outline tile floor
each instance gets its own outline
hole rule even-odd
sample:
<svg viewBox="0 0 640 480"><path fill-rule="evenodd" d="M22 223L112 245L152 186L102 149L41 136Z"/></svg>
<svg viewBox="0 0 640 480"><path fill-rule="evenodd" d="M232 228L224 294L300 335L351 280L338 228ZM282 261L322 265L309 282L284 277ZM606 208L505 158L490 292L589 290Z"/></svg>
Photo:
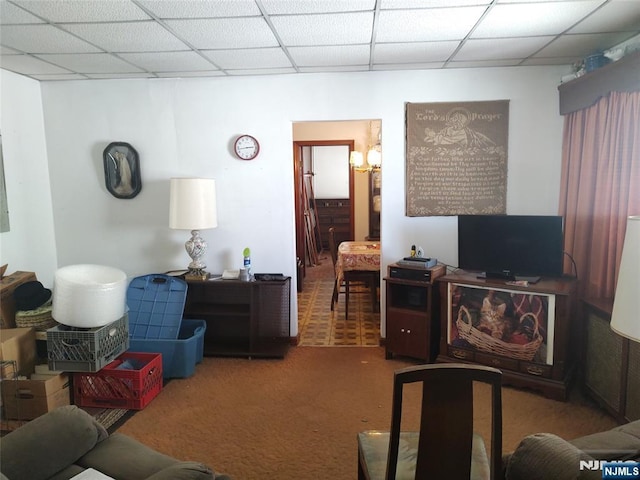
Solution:
<svg viewBox="0 0 640 480"><path fill-rule="evenodd" d="M380 313L372 311L369 293L350 295L349 316L345 320L345 296L341 294L336 306L332 312L330 308L333 286L333 274L331 268L323 267L307 267L307 274L303 286L303 291L298 294L298 323L300 335L299 342L300 346L380 346Z"/></svg>

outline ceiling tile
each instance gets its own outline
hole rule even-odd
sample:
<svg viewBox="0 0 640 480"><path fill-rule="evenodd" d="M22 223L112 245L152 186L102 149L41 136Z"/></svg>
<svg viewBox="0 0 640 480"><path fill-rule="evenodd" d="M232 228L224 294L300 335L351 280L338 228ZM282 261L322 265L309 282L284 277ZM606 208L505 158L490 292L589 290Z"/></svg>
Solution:
<svg viewBox="0 0 640 480"><path fill-rule="evenodd" d="M147 78L156 78L153 74L146 72L142 72L138 73L127 73L113 74L91 73L87 73L86 76L91 79L124 79Z"/></svg>
<svg viewBox="0 0 640 480"><path fill-rule="evenodd" d="M129 0L46 0L12 0L29 11L54 23L75 22L105 22L135 20L147 20L151 18Z"/></svg>
<svg viewBox="0 0 640 480"><path fill-rule="evenodd" d="M268 68L291 67L291 62L281 48L262 48L260 49L246 49L224 50L203 50L202 53L209 58L222 69Z"/></svg>
<svg viewBox="0 0 640 480"><path fill-rule="evenodd" d="M368 45L353 45L351 46L333 46L311 47L291 47L289 51L294 61L297 66L323 66L358 65L369 65L370 50Z"/></svg>
<svg viewBox="0 0 640 480"><path fill-rule="evenodd" d="M134 53L120 53L119 57L145 70L155 72L166 72L170 71L174 72L183 70L188 71L219 70L215 66L193 51L184 51L182 52L156 52Z"/></svg>
<svg viewBox="0 0 640 480"><path fill-rule="evenodd" d="M278 68L274 69L248 69L230 70L228 71L229 75L234 76L257 75L268 75L291 74L296 73L296 70L292 68Z"/></svg>
<svg viewBox="0 0 640 480"><path fill-rule="evenodd" d="M300 15L272 17L272 22L281 40L285 46L338 45L370 43L372 32L373 12L358 12L356 13L344 13L321 15Z"/></svg>
<svg viewBox="0 0 640 480"><path fill-rule="evenodd" d="M467 40L452 60L458 61L493 60L525 58L532 55L554 38L552 37L534 37L530 38L489 39L483 39Z"/></svg>
<svg viewBox="0 0 640 480"><path fill-rule="evenodd" d="M534 3L555 2L560 2L577 1L575 0L496 0L495 3L498 4L502 4L525 3ZM601 4L602 3L603 3L610 0L599 0ZM577 0L580 1L582 0Z"/></svg>
<svg viewBox="0 0 640 480"><path fill-rule="evenodd" d="M91 53L89 54L78 54L74 55L54 54L38 55L38 57L60 66L79 73L113 73L117 72L121 73L140 72L141 70L110 54L104 53Z"/></svg>
<svg viewBox="0 0 640 480"><path fill-rule="evenodd" d="M3 26L0 30L0 40L3 45L23 52L34 53L52 53L75 52L79 53L98 52L98 49L84 41L77 38L70 34L50 25L45 24L41 25Z"/></svg>
<svg viewBox="0 0 640 480"><path fill-rule="evenodd" d="M640 1L636 0L622 0L609 3L597 10L591 15L569 31L568 33L590 33L607 31L612 32L625 30L636 31L640 30Z"/></svg>
<svg viewBox="0 0 640 480"><path fill-rule="evenodd" d="M196 48L203 49L245 48L278 46L277 40L263 18L249 18L208 19L192 20L167 20L166 24L180 36Z"/></svg>
<svg viewBox="0 0 640 480"><path fill-rule="evenodd" d="M375 0L325 0L321 1L313 0L263 0L261 2L267 13L272 15L281 14L285 14L289 15L294 14L330 13L356 11L372 11L375 7Z"/></svg>
<svg viewBox="0 0 640 480"><path fill-rule="evenodd" d="M199 77L211 77L220 76L224 75L224 72L217 70L213 70L211 71L182 72L181 71L175 72L158 72L157 75L158 77L167 78L176 78Z"/></svg>
<svg viewBox="0 0 640 480"><path fill-rule="evenodd" d="M27 55L11 55L2 58L2 68L14 72L24 74L55 74L70 73L69 71L60 67L51 64L34 57Z"/></svg>
<svg viewBox="0 0 640 480"><path fill-rule="evenodd" d="M38 80L77 78L73 73L61 73L58 68L78 68L78 78L136 78L265 75L282 73L489 67L519 65L572 65L593 52L615 48L622 53L629 42L640 50L640 0L231 0L0 0L0 66L9 70L10 61L17 69L44 68L46 72L22 73ZM62 62L58 67L39 60L36 56Z"/></svg>
<svg viewBox="0 0 640 480"><path fill-rule="evenodd" d="M581 1L548 2L524 4L499 4L490 9L486 16L473 32L470 38L491 38L554 35L561 33L580 21L602 2L602 0L579 0Z"/></svg>
<svg viewBox="0 0 640 480"><path fill-rule="evenodd" d="M450 62L445 65L445 68L479 68L502 67L506 67L515 66L519 64L519 59L513 60L497 60L475 61Z"/></svg>
<svg viewBox="0 0 640 480"><path fill-rule="evenodd" d="M385 70L383 71L397 70L438 69L444 67L444 62L432 62L430 63L424 63L402 64L395 64L373 65L373 70L380 71Z"/></svg>
<svg viewBox="0 0 640 480"><path fill-rule="evenodd" d="M381 11L376 36L376 41L381 42L441 41L450 40L459 40L463 39L485 11L485 7L461 7L459 8L452 8L413 10Z"/></svg>
<svg viewBox="0 0 640 480"><path fill-rule="evenodd" d="M446 61L459 45L459 41L451 41L447 42L425 42L403 43L393 43L377 44L374 50L373 60L374 64L411 63Z"/></svg>
<svg viewBox="0 0 640 480"><path fill-rule="evenodd" d="M5 55L11 55L20 54L22 53L14 49L12 49L8 47L2 46L0 44L0 54Z"/></svg>
<svg viewBox="0 0 640 480"><path fill-rule="evenodd" d="M368 71L369 69L368 65L354 66L356 65L351 65L347 66L336 66L314 67L302 67L297 70L302 73L316 73L339 72L353 72Z"/></svg>
<svg viewBox="0 0 640 480"><path fill-rule="evenodd" d="M577 56L582 57L601 51L603 51L625 40L627 34L617 34L587 34L565 35L555 40L547 46L535 54L535 57L543 58L560 57L564 56L571 57Z"/></svg>
<svg viewBox="0 0 640 480"><path fill-rule="evenodd" d="M563 65L568 66L578 61L582 60L582 57L548 57L542 58L530 57L522 62L521 65L526 66L532 66L555 65Z"/></svg>
<svg viewBox="0 0 640 480"><path fill-rule="evenodd" d="M159 18L166 19L205 18L225 17L248 16L258 16L262 13L254 1L222 0L200 0L196 1L174 0L138 0L139 4L150 11Z"/></svg>
<svg viewBox="0 0 640 480"><path fill-rule="evenodd" d="M381 9L396 9L419 8L453 7L464 6L485 6L491 3L494 0L380 0Z"/></svg>
<svg viewBox="0 0 640 480"><path fill-rule="evenodd" d="M44 23L39 18L12 4L8 3L6 0L2 0L0 3L0 25L36 23Z"/></svg>
<svg viewBox="0 0 640 480"><path fill-rule="evenodd" d="M109 52L169 51L185 50L189 47L156 22L144 22L105 23L101 24L66 24L61 27L69 31Z"/></svg>
<svg viewBox="0 0 640 480"><path fill-rule="evenodd" d="M80 80L87 80L86 76L79 74L35 74L30 76L36 80L43 81L59 81Z"/></svg>

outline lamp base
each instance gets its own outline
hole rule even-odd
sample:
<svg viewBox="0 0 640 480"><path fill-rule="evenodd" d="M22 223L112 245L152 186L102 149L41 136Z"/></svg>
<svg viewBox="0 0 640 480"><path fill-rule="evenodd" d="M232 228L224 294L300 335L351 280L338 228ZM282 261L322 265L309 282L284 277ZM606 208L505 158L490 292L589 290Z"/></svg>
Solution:
<svg viewBox="0 0 640 480"><path fill-rule="evenodd" d="M203 269L193 269L189 268L188 272L185 275L185 280L194 281L204 281L209 280L210 274Z"/></svg>
<svg viewBox="0 0 640 480"><path fill-rule="evenodd" d="M205 253L207 248L207 243L200 235L199 230L192 230L191 232L192 236L185 244L186 251L192 260L188 266L188 271L185 277L188 280L199 280L203 281L209 279L209 274L205 271L206 265L201 260Z"/></svg>

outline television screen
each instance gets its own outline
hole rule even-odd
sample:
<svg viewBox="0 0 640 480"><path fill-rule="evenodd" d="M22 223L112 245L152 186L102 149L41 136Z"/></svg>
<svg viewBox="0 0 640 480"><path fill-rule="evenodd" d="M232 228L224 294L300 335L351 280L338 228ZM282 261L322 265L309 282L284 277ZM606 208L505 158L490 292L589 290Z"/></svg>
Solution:
<svg viewBox="0 0 640 480"><path fill-rule="evenodd" d="M519 277L561 277L563 272L563 220L561 216L507 215L460 215L458 219L458 267L464 270L483 272L489 277L512 279Z"/></svg>

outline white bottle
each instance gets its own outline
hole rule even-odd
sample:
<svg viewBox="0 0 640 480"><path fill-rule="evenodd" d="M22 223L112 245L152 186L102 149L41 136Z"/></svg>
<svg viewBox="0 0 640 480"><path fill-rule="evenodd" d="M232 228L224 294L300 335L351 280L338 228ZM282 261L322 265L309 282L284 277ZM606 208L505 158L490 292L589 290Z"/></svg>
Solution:
<svg viewBox="0 0 640 480"><path fill-rule="evenodd" d="M251 278L251 265L250 250L247 246L243 251L244 262L243 263L244 269L246 270L247 274L248 277Z"/></svg>

